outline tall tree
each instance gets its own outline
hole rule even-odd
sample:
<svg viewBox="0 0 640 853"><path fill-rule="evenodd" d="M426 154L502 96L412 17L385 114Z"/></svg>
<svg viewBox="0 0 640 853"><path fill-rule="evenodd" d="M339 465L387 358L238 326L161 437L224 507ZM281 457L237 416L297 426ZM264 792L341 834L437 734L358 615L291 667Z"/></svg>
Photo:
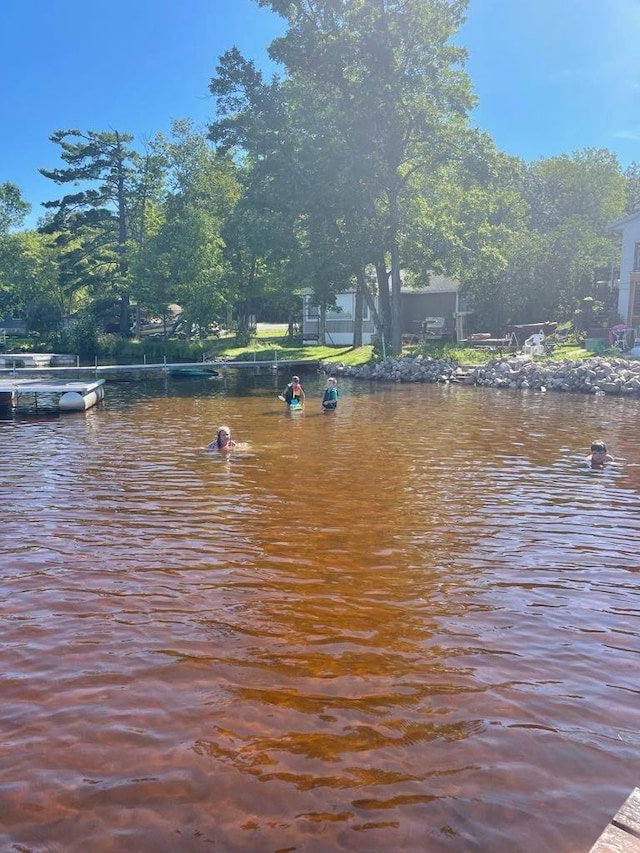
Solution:
<svg viewBox="0 0 640 853"><path fill-rule="evenodd" d="M287 196L297 198L300 209L298 225L324 216L324 233L343 256L339 264L354 275L367 263L375 263L379 273L378 288L393 350L400 350L401 336L399 311L401 254L405 202L412 174L428 171L449 155L444 131L451 123L460 124L472 102L468 79L460 67L466 53L450 41L461 22L466 0L316 0L259 0L261 5L270 7L288 21L287 33L270 45L270 56L285 68L289 79L282 83L276 78L267 86L257 71L234 50L224 56L210 87L218 102L218 119L212 126L212 137L222 145L237 145L252 155L254 167L280 174L287 163ZM391 269L391 291L388 287L387 261ZM281 193L285 187L276 181L272 188Z"/></svg>
<svg viewBox="0 0 640 853"><path fill-rule="evenodd" d="M312 6L304 0L258 0L283 16L290 26L286 34L272 43L269 54L285 66L290 76L301 78L318 101L330 102L336 130L342 143L342 155L347 171L358 176L362 189L361 197L370 199L383 223L384 243L381 247L388 256L391 270L391 344L394 351L401 349L400 304L402 234L405 226L403 212L412 174L429 172L448 156L446 129L452 124L460 125L473 102L468 78L462 69L466 51L450 42L463 20L467 0L319 0Z"/></svg>
<svg viewBox="0 0 640 853"><path fill-rule="evenodd" d="M117 131L86 131L73 129L56 131L49 139L60 146L60 156L67 167L56 169L40 169L41 174L58 184L80 186L79 190L52 201L45 202L44 207L54 210L54 214L42 229L45 233L52 234L63 255L64 274L70 287L88 285L103 295L110 291L118 295L120 302L120 328L123 335L129 334L129 301L130 285L127 246L129 235L129 207L134 172L138 161L137 155L128 146L134 137Z"/></svg>
<svg viewBox="0 0 640 853"><path fill-rule="evenodd" d="M231 286L225 273L221 227L230 214L239 192L236 176L237 168L229 158L214 151L203 133L187 120L173 122L171 137L157 136L151 146L153 156L159 158L166 170L164 196L157 225L148 236L134 266L136 281L135 295L142 304L164 315L170 302L177 302L183 307L187 329L197 324L202 327L224 316L230 297Z"/></svg>
<svg viewBox="0 0 640 853"><path fill-rule="evenodd" d="M474 318L482 327L502 332L512 310L511 286L503 275L518 253L523 254L527 236L527 205L523 195L525 163L498 152L489 136L474 130L460 130L451 141L449 158L428 174L416 173L411 180L412 192L408 194L405 206L405 229L402 246L403 256L416 284L427 285L430 270L459 279L468 304L473 308Z"/></svg>

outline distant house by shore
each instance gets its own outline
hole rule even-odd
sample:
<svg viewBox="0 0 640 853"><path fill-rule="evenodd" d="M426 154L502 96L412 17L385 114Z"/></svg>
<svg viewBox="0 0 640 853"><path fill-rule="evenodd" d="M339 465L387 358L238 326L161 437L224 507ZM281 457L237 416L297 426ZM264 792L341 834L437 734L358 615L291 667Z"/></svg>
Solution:
<svg viewBox="0 0 640 853"><path fill-rule="evenodd" d="M20 336L23 336L27 334L27 326L26 321L22 319L4 317L0 319L0 334Z"/></svg>
<svg viewBox="0 0 640 853"><path fill-rule="evenodd" d="M430 286L421 288L403 288L400 297L400 312L401 332L403 336L418 339L444 339L455 340L460 335L461 309L460 305L459 282L441 275L431 274ZM326 309L325 327L327 344L350 346L353 342L355 319L355 288L336 295L336 307ZM320 309L309 292L303 295L303 311L302 334L303 340L317 341L320 327ZM362 336L363 344L370 344L376 332L370 310L365 302L363 309ZM377 296L375 302L377 311L379 307Z"/></svg>
<svg viewBox="0 0 640 853"><path fill-rule="evenodd" d="M621 320L628 327L640 330L640 204L637 204L633 212L615 221L609 226L611 230L622 234L622 240L617 310Z"/></svg>

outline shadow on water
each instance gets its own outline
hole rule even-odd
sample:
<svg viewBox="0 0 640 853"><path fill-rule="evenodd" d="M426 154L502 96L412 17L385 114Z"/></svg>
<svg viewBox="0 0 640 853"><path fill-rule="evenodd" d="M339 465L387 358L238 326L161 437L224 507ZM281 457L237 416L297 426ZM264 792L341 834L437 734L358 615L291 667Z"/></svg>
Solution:
<svg viewBox="0 0 640 853"><path fill-rule="evenodd" d="M287 374L229 372L225 375L112 386L100 407L72 417L0 421L3 452L1 578L3 733L0 846L7 849L189 851L215 845L227 851L572 851L588 849L637 780L638 539L640 474L634 440L639 401L442 386L383 386L342 381L338 412L328 416L320 411L321 377L305 375L306 410L292 418L277 398ZM592 438L604 436L621 467L600 472L580 468ZM230 454L203 452L221 422L248 447Z"/></svg>

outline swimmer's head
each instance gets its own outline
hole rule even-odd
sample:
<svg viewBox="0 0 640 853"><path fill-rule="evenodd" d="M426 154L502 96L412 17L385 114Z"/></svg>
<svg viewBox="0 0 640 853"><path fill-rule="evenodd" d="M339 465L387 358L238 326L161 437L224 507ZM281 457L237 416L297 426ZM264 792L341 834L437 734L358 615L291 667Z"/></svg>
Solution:
<svg viewBox="0 0 640 853"><path fill-rule="evenodd" d="M600 440L596 440L591 443L591 453L607 453L607 447L604 441Z"/></svg>

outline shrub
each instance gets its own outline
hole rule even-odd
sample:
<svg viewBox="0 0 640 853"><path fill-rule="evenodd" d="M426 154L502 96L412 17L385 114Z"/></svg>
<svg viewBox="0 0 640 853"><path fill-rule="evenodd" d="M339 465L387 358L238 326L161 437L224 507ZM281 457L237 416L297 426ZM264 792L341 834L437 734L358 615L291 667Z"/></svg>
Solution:
<svg viewBox="0 0 640 853"><path fill-rule="evenodd" d="M73 353L84 359L99 357L104 356L108 351L108 344L104 335L101 334L96 327L93 318L89 317L82 317L75 320L68 330L67 337L69 345Z"/></svg>
<svg viewBox="0 0 640 853"><path fill-rule="evenodd" d="M252 332L247 329L240 330L240 329L236 331L235 338L235 347L245 347L249 345L251 341L252 336Z"/></svg>

